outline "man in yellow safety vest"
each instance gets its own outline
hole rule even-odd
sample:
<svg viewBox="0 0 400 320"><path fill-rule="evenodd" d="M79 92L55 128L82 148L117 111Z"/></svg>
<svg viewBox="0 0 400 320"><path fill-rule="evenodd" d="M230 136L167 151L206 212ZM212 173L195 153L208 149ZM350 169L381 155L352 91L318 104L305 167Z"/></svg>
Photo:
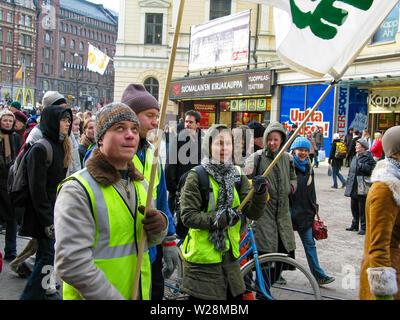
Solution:
<svg viewBox="0 0 400 320"><path fill-rule="evenodd" d="M148 248L162 242L168 231L168 220L165 214L155 209L149 209L145 219L143 213L148 191L148 186L143 176L136 168L132 159L138 149L140 124L136 114L124 103L112 103L102 108L96 115L95 138L98 145L86 163L86 168L69 177L61 184L55 207L55 235L56 239L55 256L55 270L64 282L63 287L63 299L131 299L137 260L137 256L142 227L147 236L141 269L139 289L139 299L150 299L151 275L151 268Z"/></svg>

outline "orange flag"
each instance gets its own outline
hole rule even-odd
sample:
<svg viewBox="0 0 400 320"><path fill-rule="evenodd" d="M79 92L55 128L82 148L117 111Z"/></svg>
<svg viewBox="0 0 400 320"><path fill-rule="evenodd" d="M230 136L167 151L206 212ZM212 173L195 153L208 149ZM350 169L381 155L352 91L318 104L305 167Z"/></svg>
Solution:
<svg viewBox="0 0 400 320"><path fill-rule="evenodd" d="M15 77L17 79L22 79L23 73L23 67L21 66L17 73Z"/></svg>

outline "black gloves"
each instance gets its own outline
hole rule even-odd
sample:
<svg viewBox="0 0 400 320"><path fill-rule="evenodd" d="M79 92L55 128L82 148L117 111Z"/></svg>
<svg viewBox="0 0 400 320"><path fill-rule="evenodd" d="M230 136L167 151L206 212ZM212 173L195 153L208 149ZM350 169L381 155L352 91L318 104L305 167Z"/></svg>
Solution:
<svg viewBox="0 0 400 320"><path fill-rule="evenodd" d="M258 175L252 178L252 185L254 189L256 194L264 194L269 186L269 184L266 179L262 175Z"/></svg>

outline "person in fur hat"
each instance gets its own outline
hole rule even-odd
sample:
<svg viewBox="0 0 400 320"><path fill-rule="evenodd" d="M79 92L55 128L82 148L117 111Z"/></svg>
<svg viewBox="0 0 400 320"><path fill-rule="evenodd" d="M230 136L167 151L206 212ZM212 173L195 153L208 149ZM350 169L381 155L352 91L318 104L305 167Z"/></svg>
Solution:
<svg viewBox="0 0 400 320"><path fill-rule="evenodd" d="M247 218L257 220L263 213L266 201L267 181L263 176L255 176L252 183L255 193L249 202L244 206L243 211L238 213L237 208L250 191L249 181L239 168L233 165L233 138L230 129L221 124L210 127L202 143L202 153L203 157L201 165L208 174L209 180L213 187L214 201L210 201L207 212L202 212L202 200L197 172L192 169L189 173L182 191L181 202L181 217L183 223L189 230L184 242L182 251L185 260L183 280L181 290L189 295L191 300L222 300L241 299L245 289L244 281L240 272L239 257L239 243L242 212ZM238 191L235 186L235 179L238 175L242 181Z"/></svg>
<svg viewBox="0 0 400 320"><path fill-rule="evenodd" d="M68 300L88 299L103 300L118 300L131 299L137 262L138 249L142 229L147 235L140 276L139 299L150 300L151 268L148 247L161 243L168 231L168 220L165 214L155 209L149 209L145 218L143 214L146 203L148 188L143 176L132 161L138 147L140 126L139 120L130 107L122 103L113 103L103 107L96 115L95 126L95 139L98 147L94 149L91 156L86 163L86 168L76 173L62 182L55 206L55 235L57 239L55 249L55 269L57 274L63 281L63 299Z"/></svg>
<svg viewBox="0 0 400 320"><path fill-rule="evenodd" d="M396 126L387 130L383 136L382 143L386 158L378 162L372 174L371 179L373 183L368 193L365 212L367 224L363 257L360 276L360 285L359 298L363 300L386 299L400 299L400 294L398 290L400 283L400 279L399 275L400 269L400 126Z"/></svg>

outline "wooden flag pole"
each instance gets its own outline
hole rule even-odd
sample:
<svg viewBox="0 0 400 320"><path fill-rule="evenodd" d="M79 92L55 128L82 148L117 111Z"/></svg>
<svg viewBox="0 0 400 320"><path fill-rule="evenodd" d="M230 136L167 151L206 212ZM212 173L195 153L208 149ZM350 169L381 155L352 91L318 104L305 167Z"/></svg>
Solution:
<svg viewBox="0 0 400 320"><path fill-rule="evenodd" d="M307 123L309 119L325 98L336 83L336 80L333 80L320 97L311 110L306 116L300 125L295 131L290 138L281 149L277 155L270 164L266 170L262 175L266 178L270 172L279 160L283 155L285 151L292 143L299 133L302 127ZM242 202L238 209L240 212L243 208L253 195L254 189L252 188L251 190Z"/></svg>
<svg viewBox="0 0 400 320"><path fill-rule="evenodd" d="M160 144L162 139L163 128L169 95L170 84L172 76L175 59L176 51L180 29L184 5L184 0L180 0L179 9L175 29L172 48L171 51L165 88L160 114L159 122L157 132L157 139L155 145L155 149L148 191L144 216L145 217L150 207L151 209L152 195L152 191L154 187L155 174L157 170ZM146 236L142 226L141 237L139 245L139 253L138 251L136 270L134 280L134 286L132 294L132 301L137 299L139 284L140 273Z"/></svg>

